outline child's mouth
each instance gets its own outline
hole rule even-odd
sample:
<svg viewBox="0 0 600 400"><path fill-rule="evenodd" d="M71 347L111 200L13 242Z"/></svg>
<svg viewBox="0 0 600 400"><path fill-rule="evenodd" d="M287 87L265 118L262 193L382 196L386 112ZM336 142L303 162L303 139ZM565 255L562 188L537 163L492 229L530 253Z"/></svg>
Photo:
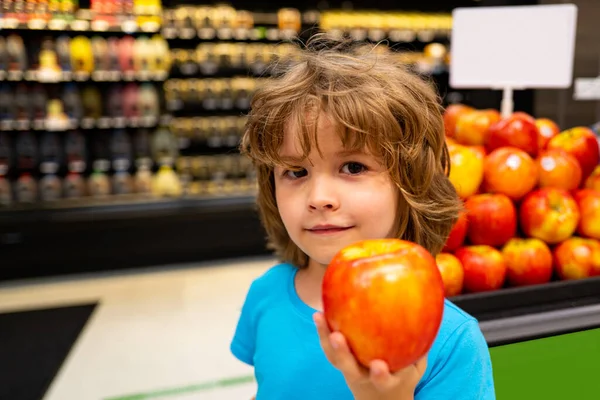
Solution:
<svg viewBox="0 0 600 400"><path fill-rule="evenodd" d="M308 229L308 231L314 234L321 235L326 235L333 234L341 232L348 230L352 228L352 226L347 227L331 226L320 226L318 227L313 227L315 228Z"/></svg>

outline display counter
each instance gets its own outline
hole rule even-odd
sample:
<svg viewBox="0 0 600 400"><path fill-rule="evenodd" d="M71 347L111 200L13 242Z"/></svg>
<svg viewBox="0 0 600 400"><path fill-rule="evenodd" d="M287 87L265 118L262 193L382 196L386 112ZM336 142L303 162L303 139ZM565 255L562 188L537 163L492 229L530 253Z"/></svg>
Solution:
<svg viewBox="0 0 600 400"><path fill-rule="evenodd" d="M12 211L0 213L0 280L10 280L34 277L54 276L149 266L203 261L239 257L265 253L265 235L254 209L253 196L196 199L154 200L97 206Z"/></svg>
<svg viewBox="0 0 600 400"><path fill-rule="evenodd" d="M600 303L596 297L597 304L508 318L504 318L482 322L481 327L489 343L493 366L497 398L514 400L537 399L555 400L564 399L597 399L600 395L600 381L597 377L597 365L600 354Z"/></svg>

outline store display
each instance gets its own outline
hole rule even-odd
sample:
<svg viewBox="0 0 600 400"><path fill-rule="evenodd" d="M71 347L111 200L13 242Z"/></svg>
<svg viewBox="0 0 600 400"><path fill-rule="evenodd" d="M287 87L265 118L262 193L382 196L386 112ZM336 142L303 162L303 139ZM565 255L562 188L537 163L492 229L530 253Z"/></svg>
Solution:
<svg viewBox="0 0 600 400"><path fill-rule="evenodd" d="M600 264L591 255L596 246L600 247L600 234L597 229L600 212L600 191L591 189L600 173L598 162L599 143L592 131L585 127L576 127L560 132L553 121L533 118L525 113L517 112L499 122L489 124L489 115L495 115L496 111L475 109L460 105L447 107L444 117L446 123L446 138L451 164L450 179L465 204L466 214L460 216L450 233L442 254L454 254L464 266L464 293L497 290L507 286L540 285L554 279L575 279L600 275ZM588 172L588 179L583 179L584 165ZM557 250L562 258L557 260Z"/></svg>
<svg viewBox="0 0 600 400"><path fill-rule="evenodd" d="M8 195L19 203L64 202L67 198L84 200L87 196L110 199L113 195L149 193L152 179L160 164L153 159L148 144L152 137L170 135L163 126L169 122L162 114L160 86L152 82L166 80L170 67L170 54L167 42L159 35L149 36L144 33L157 31L161 7L156 1L117 1L93 1L91 13L80 9L72 2L48 3L50 15L34 23L36 6L31 1L23 10L11 8L12 14L3 14L2 25L7 31L0 38L0 92L0 124L3 132L0 150L14 158L14 168L6 161L1 175ZM138 130L143 130L148 148L138 161L133 159L132 137L136 137ZM30 29L49 29L37 36ZM176 145L171 157L172 164L176 158ZM133 36L140 29L142 34Z"/></svg>
<svg viewBox="0 0 600 400"><path fill-rule="evenodd" d="M22 38L12 33L6 38L8 63L0 63L0 69L3 73L0 78L15 81L24 80L45 82L70 81L107 81L136 80L140 81L165 80L170 68L170 53L166 41L157 35L150 38L143 36L136 38L130 36L105 38L100 36L89 37L81 35L70 37L62 35L55 40L46 36L39 42L35 41L28 44L28 52L24 50Z"/></svg>

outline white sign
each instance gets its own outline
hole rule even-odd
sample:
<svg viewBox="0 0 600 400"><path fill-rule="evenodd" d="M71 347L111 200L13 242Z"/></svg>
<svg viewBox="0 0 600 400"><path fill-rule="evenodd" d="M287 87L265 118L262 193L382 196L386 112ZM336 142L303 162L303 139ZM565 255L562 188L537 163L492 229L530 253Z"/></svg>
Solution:
<svg viewBox="0 0 600 400"><path fill-rule="evenodd" d="M577 20L577 7L572 4L555 5L457 8L453 12L453 27L451 41L450 85L455 88L494 88L498 89L551 88L568 88L572 85L573 66Z"/></svg>
<svg viewBox="0 0 600 400"><path fill-rule="evenodd" d="M600 78L579 78L575 80L574 91L574 100L600 100Z"/></svg>

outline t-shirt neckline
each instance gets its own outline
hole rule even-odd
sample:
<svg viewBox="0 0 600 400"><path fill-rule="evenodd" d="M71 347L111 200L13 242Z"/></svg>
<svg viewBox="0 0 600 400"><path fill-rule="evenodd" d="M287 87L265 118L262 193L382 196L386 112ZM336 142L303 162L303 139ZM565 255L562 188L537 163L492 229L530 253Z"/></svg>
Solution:
<svg viewBox="0 0 600 400"><path fill-rule="evenodd" d="M310 321L314 320L313 319L313 315L318 311L305 303L298 295L297 291L295 287L295 277L299 269L291 265L292 270L288 282L288 292L290 301L298 313L304 318Z"/></svg>

